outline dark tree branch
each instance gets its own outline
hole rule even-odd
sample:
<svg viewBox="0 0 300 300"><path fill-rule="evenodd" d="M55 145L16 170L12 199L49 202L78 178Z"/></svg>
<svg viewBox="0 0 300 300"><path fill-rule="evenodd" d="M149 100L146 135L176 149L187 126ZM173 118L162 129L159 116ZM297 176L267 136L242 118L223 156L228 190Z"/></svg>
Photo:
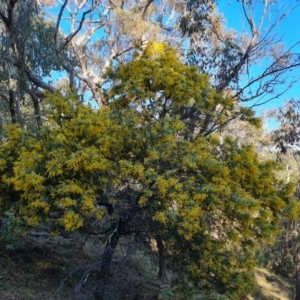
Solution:
<svg viewBox="0 0 300 300"><path fill-rule="evenodd" d="M57 51L60 52L65 48L78 33L82 28L83 24L85 20L86 15L92 12L94 8L93 7L88 10L84 12L83 12L81 20L77 29L66 38L64 43L61 45Z"/></svg>
<svg viewBox="0 0 300 300"><path fill-rule="evenodd" d="M60 23L62 16L64 10L68 2L68 0L65 0L65 1L61 7L59 12L57 20L56 25L54 36L54 40L56 48L57 50L57 37L59 29Z"/></svg>
<svg viewBox="0 0 300 300"><path fill-rule="evenodd" d="M148 0L143 9L142 13L142 17L144 18L149 7L152 3L154 0Z"/></svg>
<svg viewBox="0 0 300 300"><path fill-rule="evenodd" d="M28 89L28 93L31 97L34 105L34 109L35 113L37 126L40 127L43 125L41 117L41 113L40 109L39 98L37 94L36 94L34 90L30 89Z"/></svg>
<svg viewBox="0 0 300 300"><path fill-rule="evenodd" d="M51 85L46 83L33 74L33 73L28 67L23 65L19 62L13 62L14 66L18 68L20 70L24 70L29 80L37 86L43 89L47 90L51 92L56 92L57 90Z"/></svg>
<svg viewBox="0 0 300 300"><path fill-rule="evenodd" d="M7 25L8 28L11 29L11 26L13 22L13 11L15 6L18 1L19 0L10 0L8 6L8 10Z"/></svg>

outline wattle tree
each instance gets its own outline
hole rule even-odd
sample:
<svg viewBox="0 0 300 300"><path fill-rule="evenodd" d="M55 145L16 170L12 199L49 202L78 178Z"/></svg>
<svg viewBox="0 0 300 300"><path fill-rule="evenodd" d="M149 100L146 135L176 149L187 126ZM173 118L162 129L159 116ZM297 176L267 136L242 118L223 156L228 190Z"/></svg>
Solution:
<svg viewBox="0 0 300 300"><path fill-rule="evenodd" d="M94 299L103 299L111 262L116 248L120 239L130 234L145 240L156 240L159 259L159 276L165 280L167 262L172 262L172 270L175 280L170 292L174 299L190 299L192 292L210 293L214 291L231 299L239 299L251 292L254 286L253 270L255 266L255 250L263 244L272 242L280 230L279 221L282 216L292 220L297 218L299 206L293 197L293 186L284 184L275 177L275 170L280 166L272 161L260 162L252 146L241 146L232 138L221 139L216 132L225 126L228 120L237 110L242 118L259 126L259 121L251 110L233 105L232 99L220 95L210 86L208 76L198 73L196 68L183 65L177 58L175 51L165 46L150 43L143 54L130 63L109 71L106 78L115 83L105 95L107 105L98 111L82 103L72 94L51 94L46 98L51 110L39 132L33 134L15 125L5 127L5 140L0 147L1 214L19 228L47 224L53 233L78 230L92 231L106 225L100 234L107 238L98 271L99 282L94 291Z"/></svg>

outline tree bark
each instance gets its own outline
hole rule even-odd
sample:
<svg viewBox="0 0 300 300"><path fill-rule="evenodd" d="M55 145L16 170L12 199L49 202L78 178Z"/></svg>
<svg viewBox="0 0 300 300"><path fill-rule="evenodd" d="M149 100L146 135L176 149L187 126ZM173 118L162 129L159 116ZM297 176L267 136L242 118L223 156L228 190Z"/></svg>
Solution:
<svg viewBox="0 0 300 300"><path fill-rule="evenodd" d="M300 300L300 244L298 244L296 256L296 277L295 275L296 283L296 293L295 300Z"/></svg>
<svg viewBox="0 0 300 300"><path fill-rule="evenodd" d="M9 107L11 118L12 123L15 124L18 122L17 114L15 106L15 94L13 90L9 90Z"/></svg>
<svg viewBox="0 0 300 300"><path fill-rule="evenodd" d="M105 295L106 287L108 280L111 263L114 252L120 237L119 232L119 228L120 230L122 224L121 220L118 225L116 225L114 230L112 234L110 236L106 244L104 252L101 259L101 264L100 269L98 275L98 281L99 283L96 290L93 295L95 300L103 300Z"/></svg>
<svg viewBox="0 0 300 300"><path fill-rule="evenodd" d="M284 263L285 263L288 257L290 250L289 252L290 235L291 230L290 227L290 221L285 221L284 224L285 230L283 238L282 253L282 259Z"/></svg>
<svg viewBox="0 0 300 300"><path fill-rule="evenodd" d="M166 269L166 262L164 254L165 250L163 240L161 236L162 235L157 235L156 238L156 242L158 250L159 260L159 267L158 278L164 282L167 282L168 280Z"/></svg>
<svg viewBox="0 0 300 300"><path fill-rule="evenodd" d="M28 90L28 92L32 99L34 107L36 122L38 127L40 128L43 124L41 116L40 106L39 99L34 90Z"/></svg>

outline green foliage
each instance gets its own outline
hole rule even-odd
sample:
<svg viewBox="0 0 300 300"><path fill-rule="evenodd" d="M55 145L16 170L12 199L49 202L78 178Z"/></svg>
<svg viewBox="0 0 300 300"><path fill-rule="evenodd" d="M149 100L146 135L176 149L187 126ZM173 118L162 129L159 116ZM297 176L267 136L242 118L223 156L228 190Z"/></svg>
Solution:
<svg viewBox="0 0 300 300"><path fill-rule="evenodd" d="M46 20L43 15L36 15L31 18L30 29L24 34L27 34L23 42L22 40L22 47L27 51L26 55L27 63L29 63L32 70L33 70L40 76L50 76L51 72L59 71L62 69L61 64L57 55L56 50L53 44L53 37L56 29L53 21ZM72 64L76 64L74 59L66 49L60 55L60 59L65 63L63 64L71 67ZM63 36L60 34L58 34L58 39L63 41Z"/></svg>
<svg viewBox="0 0 300 300"><path fill-rule="evenodd" d="M239 299L251 291L254 285L252 270L256 264L254 255L256 246L272 242L279 231L279 216L284 212L287 218L295 219L299 206L292 198L292 189L288 190L274 175L277 165L272 162L260 162L251 146L240 146L231 138L220 139L216 133L207 138L204 129L207 116L214 119L214 124L225 123L225 114L218 112L217 107L222 106L224 111L232 109L232 100L216 93L210 86L208 78L204 75L198 74L195 68L186 66L178 62L174 50L166 48L153 54L146 51L142 57L108 75L115 81L115 85L107 96L107 107L97 111L83 104L70 93L63 96L59 94L48 96L47 101L51 107L47 125L34 135L22 130L17 126L6 126L5 142L0 147L1 202L4 212L10 209L15 216L14 222L28 226L35 226L45 222L53 226L53 230L70 231L90 226L105 219L110 221L112 230L117 230L121 236L128 233L147 234L149 238L162 237L165 249L165 258L171 261L177 280L172 291L177 299L187 299L187 290L208 293L214 291L231 299Z"/></svg>

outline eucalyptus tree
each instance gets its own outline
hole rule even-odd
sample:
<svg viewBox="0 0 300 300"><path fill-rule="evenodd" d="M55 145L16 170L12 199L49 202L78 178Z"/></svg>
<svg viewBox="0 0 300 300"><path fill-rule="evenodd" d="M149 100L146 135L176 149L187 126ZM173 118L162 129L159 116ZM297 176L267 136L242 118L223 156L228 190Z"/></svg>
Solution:
<svg viewBox="0 0 300 300"><path fill-rule="evenodd" d="M286 45L284 40L279 31L281 25L299 5L297 2L290 4L284 2L264 0L260 1L245 0L239 1L240 15L241 23L239 32L230 28L226 28L224 16L219 13L217 4L207 1L189 0L187 5L188 13L182 17L181 27L182 33L190 38L187 58L190 64L197 65L202 72L209 74L212 78L212 83L219 92L228 92L238 101L252 107L260 105L280 97L299 79L298 74L289 72L300 66L299 53L299 39L292 45Z"/></svg>
<svg viewBox="0 0 300 300"><path fill-rule="evenodd" d="M53 92L59 89L48 79L55 73L55 77L66 77L69 87L78 89L78 93L85 101L89 97L96 102L98 107L105 105L102 89L107 88L104 78L108 68L130 61L137 52L139 56L149 41L165 41L181 50L181 58L196 66L212 78L212 83L219 92L229 91L234 94L235 101L270 100L280 96L285 90L278 90L279 85L288 89L293 82L284 80L288 70L298 66L298 58L291 48L287 50L276 36L277 27L289 11L279 14L272 24L266 21L273 8L272 3L266 0L258 3L263 6L260 19L254 18L257 12L253 1L241 1L240 4L243 11L247 29L241 34L225 28L224 20L218 11L218 3L212 0L204 1L200 0L134 1L109 0L95 1L60 0L54 1L12 0L1 3L0 9L1 31L2 92L1 97L7 108L12 122L20 121L22 117L22 100L26 94L31 100L37 123L41 126L41 104L44 89ZM255 75L250 68L266 59L270 59L261 72ZM263 98L268 93L269 98Z"/></svg>
<svg viewBox="0 0 300 300"><path fill-rule="evenodd" d="M184 8L184 1L166 1L162 2L150 0L146 1L83 1L81 2L65 0L60 2L61 6L56 22L56 32L67 27L68 31L65 39L58 41L55 34L55 46L58 52L69 44L78 62L77 67L71 68L62 64L62 65L68 73L70 78L70 85L77 85L73 78L78 78L77 86L83 94L87 91L91 92L94 100L96 100L98 107L102 107L105 103L102 88L106 71L109 67L127 62L132 59L134 51L145 48L148 42L152 40L159 40L163 41L167 40L174 45L180 45L182 41L176 19L178 19L178 9Z"/></svg>
<svg viewBox="0 0 300 300"><path fill-rule="evenodd" d="M86 99L85 94L91 95L100 108L104 103L103 93L101 88L104 83L104 76L107 69L111 65L123 63L131 59L134 50L144 48L149 40L155 39L164 40L169 39L174 44L181 44L180 35L175 20L178 15L176 9L183 8L183 1L167 1L162 4L155 1L97 1L71 1L67 0L54 2L25 0L10 0L2 3L0 10L1 30L2 34L1 41L2 49L1 54L2 68L1 81L3 85L1 96L9 111L12 122L22 122L22 100L26 95L31 98L37 123L40 127L42 121L40 104L43 98L45 90L54 92L59 89L48 79L56 72L56 77L63 77L66 72L69 87L77 89L82 98Z"/></svg>
<svg viewBox="0 0 300 300"><path fill-rule="evenodd" d="M22 124L26 121L26 116L32 109L33 113L29 114L29 118L35 117L38 127L43 123L41 117L42 113L40 105L43 98L43 90L54 92L56 88L45 78L54 71L58 71L62 69L54 48L52 41L55 28L53 24L45 18L41 8L36 1L13 0L4 2L0 5L1 33L1 91L0 95L3 105L8 109L12 124L18 122ZM62 57L67 65L71 62L65 50ZM31 98L31 108L26 108L26 102Z"/></svg>
<svg viewBox="0 0 300 300"><path fill-rule="evenodd" d="M300 158L299 154L300 140L300 109L300 104L299 100L293 99L286 102L284 106L274 111L270 112L270 116L274 118L274 116L278 124L277 128L272 131L272 137L273 143L277 149L277 155L279 160L285 163L286 167L286 182L294 181L297 186L294 195L299 203L300 195ZM285 220L283 222L284 228L281 239L278 240L275 246L275 251L269 255L272 261L271 264L274 269L279 273L285 276L293 276L296 280L295 291L296 289L295 298L296 300L300 300L300 226L299 221L291 222Z"/></svg>

